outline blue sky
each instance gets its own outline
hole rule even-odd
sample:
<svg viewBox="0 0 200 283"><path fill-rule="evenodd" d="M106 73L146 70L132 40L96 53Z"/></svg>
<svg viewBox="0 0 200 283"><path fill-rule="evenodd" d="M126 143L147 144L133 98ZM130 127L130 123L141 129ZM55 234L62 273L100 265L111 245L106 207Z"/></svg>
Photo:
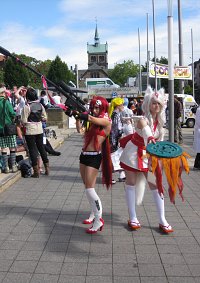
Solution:
<svg viewBox="0 0 200 283"><path fill-rule="evenodd" d="M147 12L149 16L149 43L150 57L153 57L152 5L152 0L83 0L7 0L0 3L1 12L0 39L0 45L10 51L19 54L25 54L40 60L50 59L54 60L57 54L69 67L78 64L79 69L87 69L87 42L93 45L95 26L97 21L100 43L104 43L108 42L108 58L109 68L113 68L114 64L130 59L139 64L138 43L138 27L140 31L141 65L146 62L146 36L147 38L146 24ZM191 63L191 28L193 32L194 60L199 60L200 56L200 42L199 37L200 15L200 0L181 0L182 14L183 54L183 59L184 65ZM167 42L167 17L168 13L167 0L155 0L156 48L158 59L162 56L168 57ZM174 42L174 61L178 66L178 23L177 0L173 0Z"/></svg>

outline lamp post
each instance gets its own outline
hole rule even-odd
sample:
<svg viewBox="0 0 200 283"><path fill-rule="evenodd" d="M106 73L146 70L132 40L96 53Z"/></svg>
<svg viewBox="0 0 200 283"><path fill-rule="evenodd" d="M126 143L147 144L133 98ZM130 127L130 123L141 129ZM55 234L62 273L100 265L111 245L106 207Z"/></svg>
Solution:
<svg viewBox="0 0 200 283"><path fill-rule="evenodd" d="M174 142L174 70L173 51L173 0L168 0L168 77L168 82L169 102L169 140L170 142Z"/></svg>

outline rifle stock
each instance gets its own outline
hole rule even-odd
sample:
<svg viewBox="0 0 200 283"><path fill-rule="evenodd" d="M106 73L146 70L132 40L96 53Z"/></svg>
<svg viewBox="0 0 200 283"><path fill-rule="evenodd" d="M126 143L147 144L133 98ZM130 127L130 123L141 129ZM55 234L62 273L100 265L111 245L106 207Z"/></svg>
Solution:
<svg viewBox="0 0 200 283"><path fill-rule="evenodd" d="M78 111L79 112L85 112L86 110L84 106L84 102L76 95L74 93L62 80L58 85L53 82L45 77L45 79L49 85L53 86L56 90L64 95L66 99L65 104L69 109ZM28 69L41 78L43 75L35 70L31 67L9 52L9 51L4 48L0 46L0 53L1 53L6 56L15 59L17 63L21 63L20 64Z"/></svg>

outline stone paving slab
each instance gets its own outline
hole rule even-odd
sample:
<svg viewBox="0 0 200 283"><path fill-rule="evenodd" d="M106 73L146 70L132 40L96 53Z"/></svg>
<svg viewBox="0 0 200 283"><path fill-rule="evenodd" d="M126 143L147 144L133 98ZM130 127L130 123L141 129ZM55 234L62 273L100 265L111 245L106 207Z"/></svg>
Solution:
<svg viewBox="0 0 200 283"><path fill-rule="evenodd" d="M174 282L181 283L200 282L200 208L199 204L200 192L200 172L191 170L189 175L183 174L184 190L185 201L183 203L178 196L175 205L170 203L166 190L165 194L166 216L175 231L170 235L164 235L159 231L157 215L150 191L146 190L143 204L137 208L138 217L142 225L141 229L137 231L130 231L127 227L128 214L124 194L124 184L117 182L109 192L101 185L101 176L98 177L96 189L102 201L105 224L103 231L91 236L85 233L86 225L82 225L82 220L88 216L89 208L79 171L79 158L82 142L82 137L76 133L69 136L60 147L61 156L50 156L50 165L51 171L50 176L42 176L38 179L21 178L0 194L0 282L34 283L38 282L67 283L91 282L118 283ZM189 141L184 147L194 158ZM118 176L115 172L114 176L116 180Z"/></svg>

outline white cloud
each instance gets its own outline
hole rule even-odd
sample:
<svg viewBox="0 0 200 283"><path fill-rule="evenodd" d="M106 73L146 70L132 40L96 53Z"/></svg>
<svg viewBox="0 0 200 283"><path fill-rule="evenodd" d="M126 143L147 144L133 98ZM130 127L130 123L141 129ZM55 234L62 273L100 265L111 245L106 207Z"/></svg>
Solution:
<svg viewBox="0 0 200 283"><path fill-rule="evenodd" d="M70 66L78 63L79 69L83 69L87 68L87 42L93 45L95 25L95 16L97 17L100 40L102 44L108 41L108 59L109 67L113 67L115 63L120 63L131 58L136 64L139 62L138 45L138 28L140 28L141 54L141 64L145 64L146 58L146 13L149 12L149 49L153 58L152 6L151 1L147 0L134 1L132 0L116 1L112 0L108 1L104 0L100 2L96 0L73 0L61 0L59 7L62 13L56 23L50 21L49 25L42 25L34 27L17 23L2 24L0 28L2 46L9 50L9 51L34 57L41 60L52 59L57 55ZM186 17L182 19L184 64L191 63L191 28L193 29L194 45L194 59L198 61L200 52L200 43L198 39L198 28L200 24L199 20L198 9L200 6L200 1L188 1L184 0L182 3L182 8L187 8L188 12ZM164 5L162 1L155 1L156 17L156 41L157 57L160 58L161 56L168 57L167 42L167 0ZM174 60L178 65L178 28L176 10L174 10ZM174 9L177 9L176 4Z"/></svg>
<svg viewBox="0 0 200 283"><path fill-rule="evenodd" d="M13 52L17 54L25 54L32 57L40 59L45 59L49 56L51 55L51 50L48 48L43 47L42 45L38 45L36 42L39 31L33 30L32 28L28 27L28 28L24 26L17 23L10 23L0 28L1 36L2 47L9 50L11 52Z"/></svg>

